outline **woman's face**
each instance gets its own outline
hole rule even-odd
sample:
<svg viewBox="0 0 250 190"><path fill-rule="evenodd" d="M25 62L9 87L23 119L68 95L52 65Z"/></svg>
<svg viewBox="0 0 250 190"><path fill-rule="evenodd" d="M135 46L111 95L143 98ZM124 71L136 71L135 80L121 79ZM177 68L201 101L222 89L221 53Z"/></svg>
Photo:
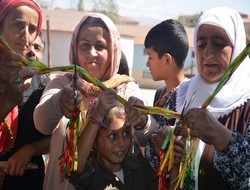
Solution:
<svg viewBox="0 0 250 190"><path fill-rule="evenodd" d="M20 6L11 10L6 16L3 21L3 24L1 30L0 28L0 33L16 53L19 53L23 55L26 53L29 46L35 39L37 32L37 28L38 24L39 16L37 12L31 8L27 6Z"/></svg>
<svg viewBox="0 0 250 190"><path fill-rule="evenodd" d="M124 126L125 116L124 118L114 117L108 128L100 131L98 136L97 145L97 150L102 160L106 166L110 171L115 172L119 171L121 168L121 164L123 161L130 147L131 143L131 128L126 126Z"/></svg>
<svg viewBox="0 0 250 190"><path fill-rule="evenodd" d="M101 27L96 25L90 25L88 24L83 26L80 30L78 38L77 51L77 53L79 65L92 75L99 80L105 80L103 78L106 73L108 68L111 63L110 48L110 41L108 31L107 31Z"/></svg>
<svg viewBox="0 0 250 190"><path fill-rule="evenodd" d="M203 78L206 82L211 84L220 81L226 70L229 66L231 59L233 50L233 46L225 30L219 27L205 24L200 26L197 36L196 53L197 65L198 71Z"/></svg>

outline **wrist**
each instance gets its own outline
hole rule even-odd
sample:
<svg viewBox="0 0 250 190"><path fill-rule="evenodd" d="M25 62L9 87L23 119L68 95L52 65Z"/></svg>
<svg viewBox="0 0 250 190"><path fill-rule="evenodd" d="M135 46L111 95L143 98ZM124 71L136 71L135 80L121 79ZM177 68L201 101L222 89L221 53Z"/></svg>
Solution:
<svg viewBox="0 0 250 190"><path fill-rule="evenodd" d="M96 125L101 128L107 128L107 126L102 122L104 121L100 121L96 120L92 115L89 119L89 123L90 121L91 123Z"/></svg>
<svg viewBox="0 0 250 190"><path fill-rule="evenodd" d="M214 145L216 150L218 151L222 151L227 147L229 143L231 138L232 138L232 131L231 131L226 128L224 129L225 131L220 133L220 134L224 134L222 139L221 136L219 136L217 141L215 141L216 143Z"/></svg>
<svg viewBox="0 0 250 190"><path fill-rule="evenodd" d="M146 118L143 123L140 124L136 126L134 126L135 130L141 130L145 128L147 124L148 120L148 116L146 116Z"/></svg>

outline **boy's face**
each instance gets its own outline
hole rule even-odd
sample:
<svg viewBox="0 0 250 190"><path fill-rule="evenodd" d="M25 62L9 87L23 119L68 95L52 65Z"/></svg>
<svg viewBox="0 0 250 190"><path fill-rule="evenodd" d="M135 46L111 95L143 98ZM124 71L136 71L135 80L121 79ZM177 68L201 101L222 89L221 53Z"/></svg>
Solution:
<svg viewBox="0 0 250 190"><path fill-rule="evenodd" d="M151 48L146 49L148 56L147 63L146 61L146 66L148 67L154 81L164 80L166 74L165 69L165 58L164 54L160 59L157 52L153 50L152 46Z"/></svg>
<svg viewBox="0 0 250 190"><path fill-rule="evenodd" d="M131 128L129 127L125 127L124 124L124 120L126 119L122 118L114 117L113 121L111 123L108 127L109 128L101 130L98 136L97 145L97 151L108 169L113 172L118 172L121 168L121 164L123 161L130 147L131 143Z"/></svg>

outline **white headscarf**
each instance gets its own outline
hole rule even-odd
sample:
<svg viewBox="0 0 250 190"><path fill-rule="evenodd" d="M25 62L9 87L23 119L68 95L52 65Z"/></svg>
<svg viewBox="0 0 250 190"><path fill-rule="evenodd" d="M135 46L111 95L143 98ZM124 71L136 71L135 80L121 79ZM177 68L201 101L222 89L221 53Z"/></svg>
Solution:
<svg viewBox="0 0 250 190"><path fill-rule="evenodd" d="M227 115L237 108L244 104L250 97L250 62L248 56L241 64L234 73L229 80L215 97L207 108L213 115L217 118ZM246 38L245 31L242 19L238 12L231 8L223 7L220 7L211 9L203 14L199 19L196 25L194 36L194 46L196 50L197 34L199 29L201 25L206 24L213 25L221 28L225 30L233 46L232 62L237 56L246 46ZM207 84L202 78L198 72L188 83L184 83L180 88L177 99L177 111L180 113L182 109L184 101L189 101L194 93L195 91L195 96L188 109L195 107L200 107L208 97L212 94L218 83L211 84Z"/></svg>

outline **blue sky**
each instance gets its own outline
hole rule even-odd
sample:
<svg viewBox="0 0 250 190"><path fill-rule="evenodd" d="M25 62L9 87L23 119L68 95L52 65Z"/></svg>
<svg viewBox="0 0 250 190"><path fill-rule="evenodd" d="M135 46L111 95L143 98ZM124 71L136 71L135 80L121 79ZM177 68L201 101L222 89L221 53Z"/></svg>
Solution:
<svg viewBox="0 0 250 190"><path fill-rule="evenodd" d="M157 20L156 22L169 18L178 18L179 15L187 14L188 15L194 14L203 11L203 12L211 8L219 6L226 6L231 7L235 9L240 12L250 15L250 0L208 0L204 1L200 0L116 0L117 4L118 3L120 15L137 20L143 23L146 22L150 23L155 21L152 20ZM78 0L46 0L53 3L53 7L68 8L74 7L77 3ZM92 0L84 0L86 9L87 8L91 7Z"/></svg>

